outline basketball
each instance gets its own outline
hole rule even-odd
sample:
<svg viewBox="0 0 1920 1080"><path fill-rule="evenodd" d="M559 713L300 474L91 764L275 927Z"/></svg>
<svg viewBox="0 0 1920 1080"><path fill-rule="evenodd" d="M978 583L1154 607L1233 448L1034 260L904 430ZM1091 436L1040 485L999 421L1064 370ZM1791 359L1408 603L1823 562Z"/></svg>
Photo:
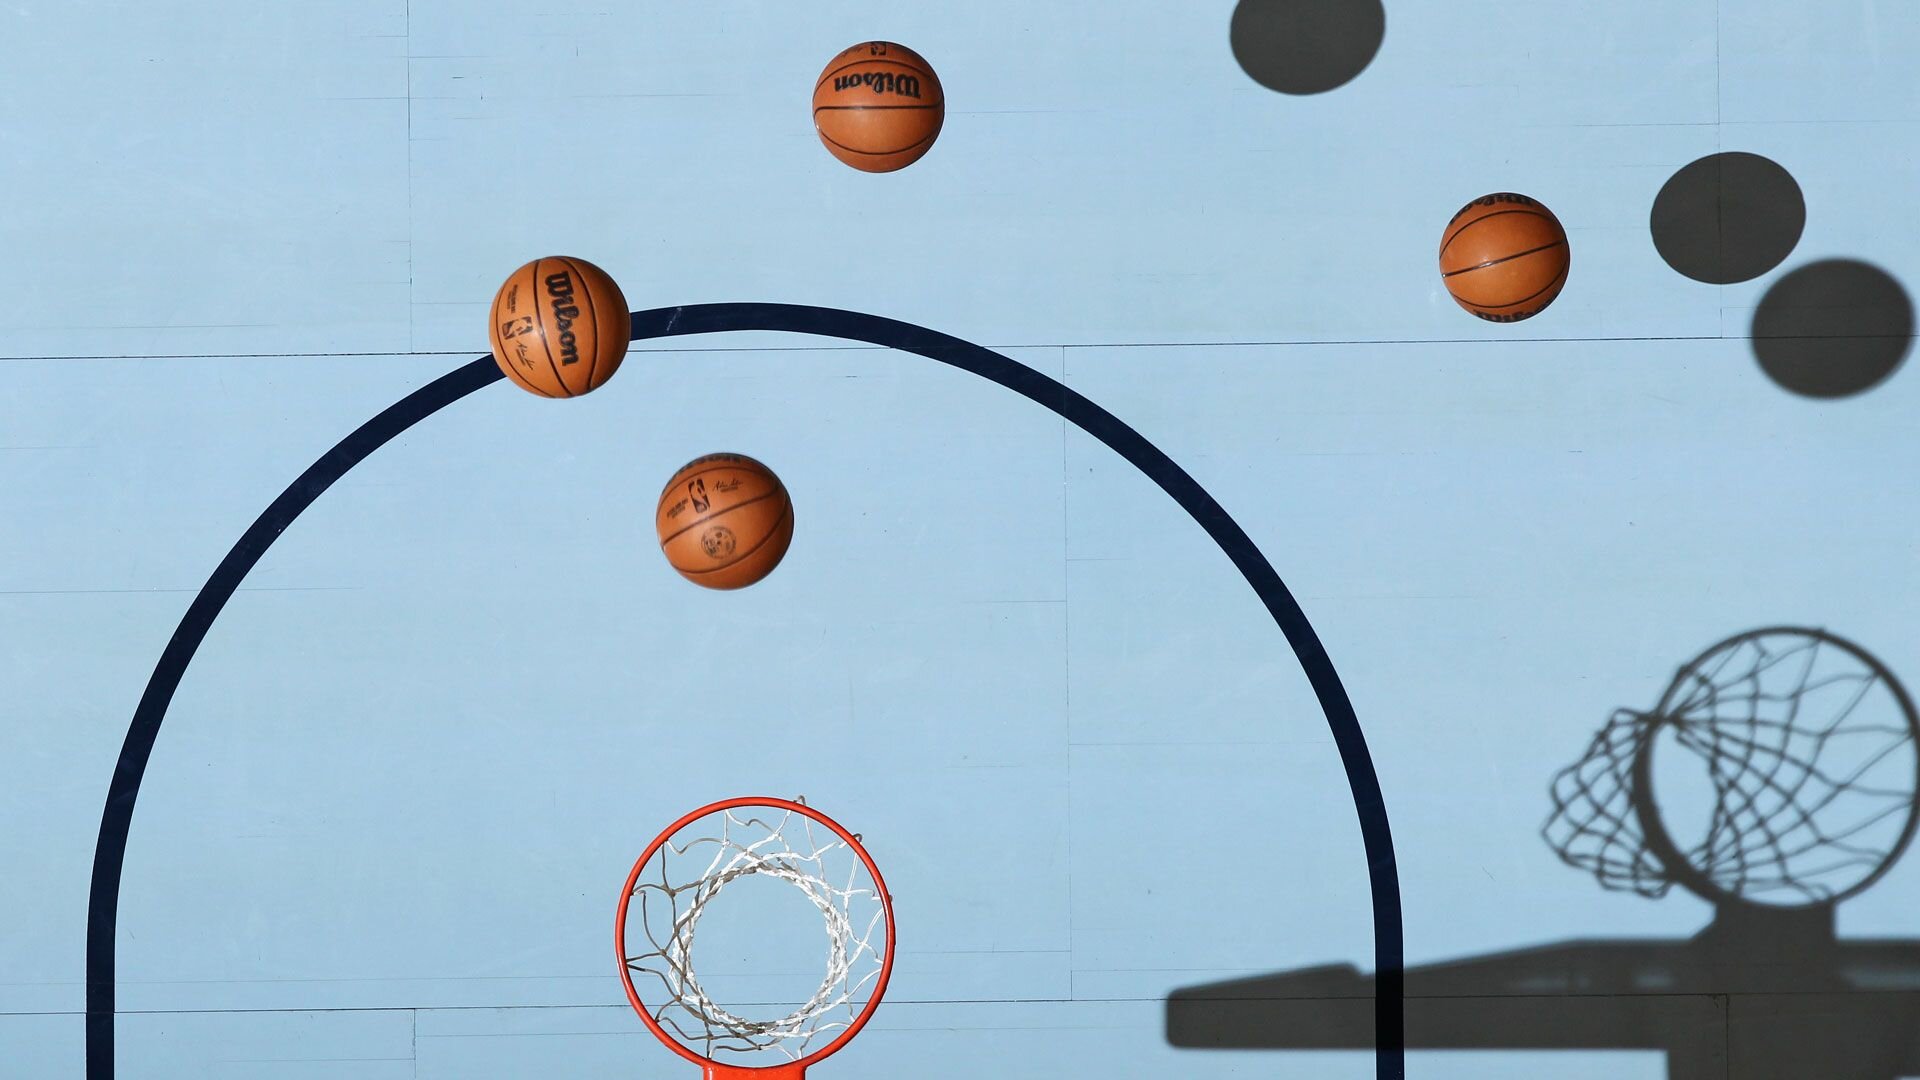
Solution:
<svg viewBox="0 0 1920 1080"><path fill-rule="evenodd" d="M631 324L624 297L615 282L600 268L579 258L548 257L534 260L515 271L498 290L491 309L489 330L494 359L508 378L531 393L550 398L575 397L592 391L612 377L627 352Z"/></svg>
<svg viewBox="0 0 1920 1080"><path fill-rule="evenodd" d="M1453 216L1444 233L1439 255L1440 270L1449 292L1460 306L1484 320L1506 323L1521 321L1540 313L1559 295L1569 272L1570 254L1565 230L1549 209L1530 197L1512 193L1495 193L1472 201Z"/></svg>
<svg viewBox="0 0 1920 1080"><path fill-rule="evenodd" d="M762 580L782 561L792 539L794 518L790 499L780 479L762 463L743 455L720 453L699 457L677 471L660 496L656 516L657 534L669 564L687 580L712 589L738 589Z"/></svg>
<svg viewBox="0 0 1920 1080"><path fill-rule="evenodd" d="M898 170L918 160L928 151L941 129L944 117L944 96L940 82L928 63L914 51L890 42L871 42L853 46L832 59L815 85L812 104L816 130L827 149L842 162L862 171L877 173Z"/></svg>

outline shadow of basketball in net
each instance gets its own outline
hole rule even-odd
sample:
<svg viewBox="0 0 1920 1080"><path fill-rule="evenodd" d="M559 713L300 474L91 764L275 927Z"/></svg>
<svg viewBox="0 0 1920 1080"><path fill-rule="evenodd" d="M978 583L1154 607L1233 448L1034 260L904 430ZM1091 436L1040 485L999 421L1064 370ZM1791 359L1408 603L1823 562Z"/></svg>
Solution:
<svg viewBox="0 0 1920 1080"><path fill-rule="evenodd" d="M1672 1080L1890 1080L1920 1074L1920 940L1839 940L1834 927L1837 906L1875 884L1910 845L1920 807L1920 720L1905 689L1881 663L1857 645L1819 629L1770 628L1730 637L1683 666L1652 710L1619 710L1551 785L1552 810L1542 835L1562 860L1608 888L1659 898L1678 886L1714 904L1714 920L1688 940L1573 940L1408 970L1406 1032L1408 1049L1658 1051ZM1359 1050L1369 1046L1372 980L1349 965L1337 965L1184 988L1171 994L1165 1007L1168 1042L1194 1049Z"/></svg>
<svg viewBox="0 0 1920 1080"><path fill-rule="evenodd" d="M1333 90L1353 80L1370 64L1385 38L1386 14L1380 0L1240 0L1230 23L1230 41L1234 57L1250 78L1269 89L1293 95L1311 95Z"/></svg>
<svg viewBox="0 0 1920 1080"><path fill-rule="evenodd" d="M1880 385L1902 366L1914 343L1915 315L1912 300L1897 280L1877 267L1854 259L1835 259L1813 262L1787 273L1769 288L1755 312L1751 328L1752 344L1760 368L1780 387L1803 396L1826 399L1854 396Z"/></svg>

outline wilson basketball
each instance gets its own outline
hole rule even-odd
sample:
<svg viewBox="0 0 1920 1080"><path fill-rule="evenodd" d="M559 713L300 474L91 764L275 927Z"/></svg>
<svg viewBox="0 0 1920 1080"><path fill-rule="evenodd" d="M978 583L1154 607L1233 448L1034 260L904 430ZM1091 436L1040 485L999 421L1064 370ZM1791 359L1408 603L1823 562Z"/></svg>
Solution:
<svg viewBox="0 0 1920 1080"><path fill-rule="evenodd" d="M621 290L604 271L583 259L546 256L517 269L498 290L491 309L489 330L493 354L502 371L521 388L545 397L563 398L582 395L604 384L614 374L628 350L630 319Z"/></svg>
<svg viewBox="0 0 1920 1080"><path fill-rule="evenodd" d="M1444 232L1439 254L1440 271L1450 293L1460 306L1484 320L1504 323L1521 321L1540 313L1559 295L1569 272L1570 255L1566 232L1552 212L1531 197L1512 193L1495 193L1471 201L1454 216Z"/></svg>
<svg viewBox="0 0 1920 1080"><path fill-rule="evenodd" d="M944 96L940 82L928 63L912 50L890 42L868 42L846 49L827 64L813 91L813 113L816 130L827 149L842 162L862 171L878 173L901 169L924 156L940 132L944 117Z"/></svg>
<svg viewBox="0 0 1920 1080"><path fill-rule="evenodd" d="M679 470L668 483L657 504L656 525L661 547L670 565L691 582L714 589L738 589L764 579L782 561L792 539L794 518L789 495L778 477L762 463L743 455L720 453L699 457Z"/></svg>

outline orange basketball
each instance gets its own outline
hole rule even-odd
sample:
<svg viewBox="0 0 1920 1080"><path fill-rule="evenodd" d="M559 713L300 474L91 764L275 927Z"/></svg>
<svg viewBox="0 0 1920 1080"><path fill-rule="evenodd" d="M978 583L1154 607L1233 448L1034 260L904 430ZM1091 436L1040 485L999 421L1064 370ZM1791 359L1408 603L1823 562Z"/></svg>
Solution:
<svg viewBox="0 0 1920 1080"><path fill-rule="evenodd" d="M928 151L941 129L944 117L944 96L940 81L924 59L908 48L889 42L867 42L845 50L829 63L813 89L813 117L820 139L834 156L851 167L869 172L891 172L913 163Z"/></svg>
<svg viewBox="0 0 1920 1080"><path fill-rule="evenodd" d="M489 331L494 358L505 374L522 388L544 397L573 397L592 391L612 377L626 354L630 335L630 319L621 290L603 270L579 258L549 257L534 260L515 271L500 288L491 307Z"/></svg>
<svg viewBox="0 0 1920 1080"><path fill-rule="evenodd" d="M782 561L792 539L794 518L790 498L780 479L762 463L740 454L720 453L699 457L679 470L667 484L657 506L656 527L663 552L676 571L696 584L715 589L737 589L761 581Z"/></svg>
<svg viewBox="0 0 1920 1080"><path fill-rule="evenodd" d="M1569 272L1570 254L1565 230L1547 207L1524 195L1498 192L1474 200L1458 212L1446 227L1439 253L1440 269L1450 294L1466 310L1483 319L1502 323L1522 321L1541 312L1559 295Z"/></svg>

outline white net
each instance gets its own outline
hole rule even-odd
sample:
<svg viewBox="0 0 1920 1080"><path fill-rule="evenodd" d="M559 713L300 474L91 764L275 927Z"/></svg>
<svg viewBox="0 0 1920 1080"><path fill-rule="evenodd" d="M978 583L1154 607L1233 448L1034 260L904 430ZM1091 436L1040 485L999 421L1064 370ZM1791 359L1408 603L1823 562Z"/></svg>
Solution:
<svg viewBox="0 0 1920 1080"><path fill-rule="evenodd" d="M870 873L854 851L838 834L805 814L780 807L754 805L721 810L693 822L665 841L637 878L626 919L627 964L636 989L655 1021L689 1048L712 1060L719 1053L752 1054L773 1051L795 1061L818 1049L854 1022L873 996L885 959L885 906ZM696 928L725 888L751 876L781 882L799 891L823 920L827 942L823 977L810 996L782 1015L756 1019L742 1014L770 1002L716 1002L702 983L694 966Z"/></svg>
<svg viewBox="0 0 1920 1080"><path fill-rule="evenodd" d="M1721 894L1771 904L1825 903L1863 887L1896 858L1911 834L1916 792L1915 716L1904 692L1881 667L1856 648L1822 632L1778 630L1743 635L1713 649L1680 672L1655 713L1617 712L1577 763L1556 777L1546 838L1565 861L1593 873L1603 885L1659 897L1673 884L1673 872L1649 849L1639 818L1641 805L1658 806L1660 824L1690 868ZM1663 794L1635 791L1636 775L1650 775ZM1666 747L1644 771L1639 760L1657 744ZM1670 764L1659 759L1679 751Z"/></svg>

